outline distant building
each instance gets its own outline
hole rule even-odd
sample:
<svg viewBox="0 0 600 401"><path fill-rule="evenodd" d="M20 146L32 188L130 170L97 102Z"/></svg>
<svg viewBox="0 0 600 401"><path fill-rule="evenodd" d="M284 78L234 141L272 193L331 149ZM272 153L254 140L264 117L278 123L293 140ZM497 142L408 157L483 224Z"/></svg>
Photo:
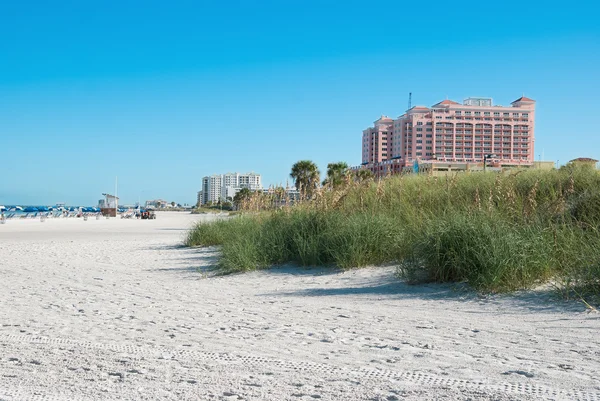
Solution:
<svg viewBox="0 0 600 401"><path fill-rule="evenodd" d="M300 200L301 196L300 191L294 187L285 186L287 188L279 187L270 187L267 189L263 189L263 193L273 196L274 206L279 207L284 206L288 204L292 204Z"/></svg>
<svg viewBox="0 0 600 401"><path fill-rule="evenodd" d="M145 203L145 207L148 208L153 208L157 209L160 208L164 208L170 206L170 203L163 199L157 199L153 200L147 200Z"/></svg>
<svg viewBox="0 0 600 401"><path fill-rule="evenodd" d="M214 175L210 176L203 177L202 182L202 205L206 204L210 202L216 202L221 198L222 175Z"/></svg>
<svg viewBox="0 0 600 401"><path fill-rule="evenodd" d="M584 165L589 165L593 167L597 166L596 165L599 161L595 159L589 158L579 157L581 158L574 159L569 162L570 163Z"/></svg>
<svg viewBox="0 0 600 401"><path fill-rule="evenodd" d="M227 199L231 199L243 188L247 188L253 191L262 190L261 175L252 172L247 174L231 173L203 177L202 182L201 198L201 204L206 204L210 202L226 201Z"/></svg>
<svg viewBox="0 0 600 401"><path fill-rule="evenodd" d="M376 176L398 173L423 162L458 163L483 163L485 155L493 155L486 161L503 167L520 166L532 167L534 158L535 100L526 97L522 97L512 102L510 107L494 106L491 98L469 98L464 100L462 104L449 100L444 100L430 107L414 106L396 120L382 115L372 126L363 131L362 146L362 165L353 169L363 168L371 170Z"/></svg>
<svg viewBox="0 0 600 401"><path fill-rule="evenodd" d="M530 166L534 169L545 170L551 170L557 167L554 161L533 161L532 166Z"/></svg>
<svg viewBox="0 0 600 401"><path fill-rule="evenodd" d="M368 128L363 131L362 150L362 164L373 164L392 159L392 152L394 123L394 119L382 115L379 119L375 121L373 127Z"/></svg>

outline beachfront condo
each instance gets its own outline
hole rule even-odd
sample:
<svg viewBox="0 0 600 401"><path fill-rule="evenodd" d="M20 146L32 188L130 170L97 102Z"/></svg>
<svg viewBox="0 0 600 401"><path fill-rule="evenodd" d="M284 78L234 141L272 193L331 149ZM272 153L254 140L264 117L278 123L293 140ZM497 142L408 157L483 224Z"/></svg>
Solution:
<svg viewBox="0 0 600 401"><path fill-rule="evenodd" d="M219 174L203 177L202 181L201 200L201 204L206 204L210 202L217 202L220 200L224 201L228 199L233 199L236 193L243 188L247 188L253 191L262 190L262 186L261 175L252 172L245 174L235 173Z"/></svg>
<svg viewBox="0 0 600 401"><path fill-rule="evenodd" d="M462 104L451 100L444 100L430 107L414 106L396 119L384 116L375 121L373 126L363 130L362 147L362 168L368 168L378 176L398 172L424 161L431 163L483 163L485 158L486 162L501 166L531 166L534 161L534 139L535 101L523 96L507 106L493 105L492 98L466 98Z"/></svg>

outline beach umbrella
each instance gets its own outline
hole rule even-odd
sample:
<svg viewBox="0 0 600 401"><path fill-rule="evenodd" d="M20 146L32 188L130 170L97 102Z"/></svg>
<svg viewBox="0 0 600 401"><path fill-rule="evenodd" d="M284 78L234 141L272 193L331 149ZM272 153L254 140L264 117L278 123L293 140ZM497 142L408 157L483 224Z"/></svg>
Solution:
<svg viewBox="0 0 600 401"><path fill-rule="evenodd" d="M23 210L23 212L29 212L27 213L34 212L38 212L38 209L35 207L28 206L30 207L25 207Z"/></svg>

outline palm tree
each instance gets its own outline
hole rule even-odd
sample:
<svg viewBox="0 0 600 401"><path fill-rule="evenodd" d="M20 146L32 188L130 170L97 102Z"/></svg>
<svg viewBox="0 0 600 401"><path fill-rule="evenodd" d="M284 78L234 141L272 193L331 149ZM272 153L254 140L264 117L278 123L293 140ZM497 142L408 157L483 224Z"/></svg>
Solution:
<svg viewBox="0 0 600 401"><path fill-rule="evenodd" d="M343 184L345 175L349 165L345 162L338 162L336 163L329 163L327 166L327 178L323 181L323 185L329 185L332 187L337 187Z"/></svg>
<svg viewBox="0 0 600 401"><path fill-rule="evenodd" d="M374 178L374 173L370 170L365 169L361 169L356 171L355 176L357 181L360 182L368 180Z"/></svg>
<svg viewBox="0 0 600 401"><path fill-rule="evenodd" d="M241 209L245 203L247 203L251 197L252 196L252 192L247 188L245 187L238 191L233 198L233 203L236 207L237 209Z"/></svg>
<svg viewBox="0 0 600 401"><path fill-rule="evenodd" d="M284 189L281 185L274 187L272 192L273 194L273 203L275 207L278 207L282 206L285 202L285 197L286 193L285 188Z"/></svg>
<svg viewBox="0 0 600 401"><path fill-rule="evenodd" d="M292 167L290 177L294 179L296 188L300 191L301 197L311 198L320 183L320 173L315 163L309 160L302 160L295 163Z"/></svg>

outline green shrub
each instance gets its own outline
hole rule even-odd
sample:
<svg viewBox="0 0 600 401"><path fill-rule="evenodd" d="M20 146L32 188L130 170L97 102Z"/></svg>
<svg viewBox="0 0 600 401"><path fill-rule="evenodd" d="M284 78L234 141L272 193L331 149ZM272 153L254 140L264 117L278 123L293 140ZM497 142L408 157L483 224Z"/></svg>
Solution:
<svg viewBox="0 0 600 401"><path fill-rule="evenodd" d="M195 225L188 233L184 243L187 246L207 246L222 245L229 235L230 229L235 223L231 220L217 220L210 222L201 222Z"/></svg>
<svg viewBox="0 0 600 401"><path fill-rule="evenodd" d="M571 215L576 221L585 225L600 228L600 189L594 192L586 192L580 195L578 198L574 199L571 208Z"/></svg>
<svg viewBox="0 0 600 401"><path fill-rule="evenodd" d="M551 276L553 272L552 243L551 234L540 227L530 226L515 226L482 216L453 215L445 218L431 221L422 236L414 241L411 263L403 265L402 273L413 280L418 276L421 280L442 282L453 281L467 281L475 288L492 291L502 291L526 288Z"/></svg>
<svg viewBox="0 0 600 401"><path fill-rule="evenodd" d="M563 281L565 288L599 294L600 216L600 171L570 166L559 170L547 171L522 170L499 174L487 173L462 174L444 177L418 176L395 176L377 181L350 182L333 190L318 192L313 200L300 203L291 207L197 225L188 235L186 245L222 245L220 266L225 271L246 271L289 262L305 265L333 265L343 268L389 263L398 263L404 276L412 279L440 281L467 281L475 288L487 291L506 291L529 287L552 278Z"/></svg>

